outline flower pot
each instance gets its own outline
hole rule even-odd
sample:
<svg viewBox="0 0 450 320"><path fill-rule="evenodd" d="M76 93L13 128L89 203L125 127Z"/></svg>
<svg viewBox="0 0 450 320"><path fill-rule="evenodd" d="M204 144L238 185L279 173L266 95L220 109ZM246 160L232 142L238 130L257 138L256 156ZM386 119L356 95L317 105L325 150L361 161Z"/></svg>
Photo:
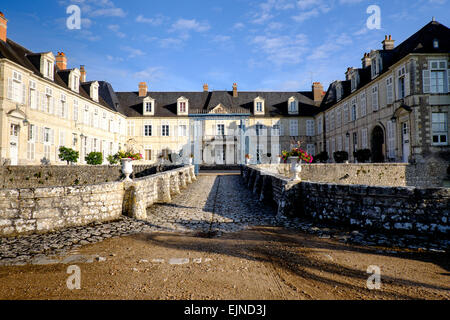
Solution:
<svg viewBox="0 0 450 320"><path fill-rule="evenodd" d="M250 164L250 159L248 158L245 159L245 164L248 165Z"/></svg>
<svg viewBox="0 0 450 320"><path fill-rule="evenodd" d="M301 163L301 159L298 157L289 157L289 161L291 164L291 171L293 174L293 180L297 181L301 181L300 174L302 170Z"/></svg>
<svg viewBox="0 0 450 320"><path fill-rule="evenodd" d="M121 159L122 167L122 172L125 176L124 182L125 181L132 181L130 178L131 173L133 172L132 163L132 159L130 158L123 158Z"/></svg>
<svg viewBox="0 0 450 320"><path fill-rule="evenodd" d="M189 165L192 165L193 163L193 158L189 158Z"/></svg>

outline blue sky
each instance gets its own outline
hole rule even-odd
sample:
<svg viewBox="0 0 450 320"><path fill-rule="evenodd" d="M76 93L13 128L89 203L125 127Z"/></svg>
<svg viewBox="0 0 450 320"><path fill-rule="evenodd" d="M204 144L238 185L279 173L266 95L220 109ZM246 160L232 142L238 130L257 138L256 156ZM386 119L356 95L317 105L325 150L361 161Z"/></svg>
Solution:
<svg viewBox="0 0 450 320"><path fill-rule="evenodd" d="M69 67L86 66L88 80L105 80L110 82L117 91L137 91L139 81L146 81L151 91L202 91L202 83L208 83L210 90L231 90L233 82L237 82L239 90L251 91L256 90L296 91L311 90L311 80L322 82L326 89L331 81L344 78L344 74L348 66L359 67L364 52L380 48L385 35L391 33L397 45L429 22L434 15L438 21L450 27L450 0L391 0L387 1L357 0L228 0L224 1L204 0L128 0L93 0L27 1L3 1L0 9L8 20L8 37L35 52L62 51L66 53ZM72 3L81 7L81 30L69 30L66 26L67 15L66 8ZM365 10L371 5L378 5L381 10L381 29L367 29L366 22L370 15Z"/></svg>

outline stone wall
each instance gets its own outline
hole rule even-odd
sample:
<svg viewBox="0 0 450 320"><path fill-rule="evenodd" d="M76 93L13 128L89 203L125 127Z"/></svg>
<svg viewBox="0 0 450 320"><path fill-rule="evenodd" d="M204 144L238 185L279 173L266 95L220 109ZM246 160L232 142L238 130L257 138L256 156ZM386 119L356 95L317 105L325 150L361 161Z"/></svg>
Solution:
<svg viewBox="0 0 450 320"><path fill-rule="evenodd" d="M303 164L300 176L303 181L345 184L362 184L374 186L405 186L428 187L439 187L443 186L443 182L447 175L447 166L442 162L431 162L426 164L387 163L379 164ZM290 168L290 164L262 164L255 166L266 171L280 174L287 177L291 177Z"/></svg>
<svg viewBox="0 0 450 320"><path fill-rule="evenodd" d="M131 182L111 182L82 186L70 186L12 189L0 189L0 236L14 236L24 234L48 232L67 227L84 225L94 222L104 222L118 219L123 214L134 217L144 219L147 207L156 202L166 202L171 200L171 196L183 188L195 178L193 165L135 179Z"/></svg>
<svg viewBox="0 0 450 320"><path fill-rule="evenodd" d="M54 186L65 186L88 185L101 183L118 181L122 179L123 175L121 171L121 166L99 166L75 165L73 166L0 166L0 189L11 188L30 188ZM167 166L145 165L133 165L133 171L132 178L136 177L140 177L170 170L181 166Z"/></svg>
<svg viewBox="0 0 450 320"><path fill-rule="evenodd" d="M312 218L318 221L358 229L367 229L382 232L390 232L426 235L442 238L448 238L450 234L450 188L390 187L360 185L349 185L328 183L306 182L295 182L281 175L263 170L254 166L244 166L241 171L244 181L262 201L276 206L279 214L287 216L295 216Z"/></svg>

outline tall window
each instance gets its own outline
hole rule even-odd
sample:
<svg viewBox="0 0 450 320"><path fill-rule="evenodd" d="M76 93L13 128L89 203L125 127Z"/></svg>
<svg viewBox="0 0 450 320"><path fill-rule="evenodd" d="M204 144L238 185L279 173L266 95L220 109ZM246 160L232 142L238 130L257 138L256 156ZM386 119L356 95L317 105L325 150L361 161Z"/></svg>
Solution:
<svg viewBox="0 0 450 320"><path fill-rule="evenodd" d="M272 125L272 136L280 136L280 126L279 122L277 122Z"/></svg>
<svg viewBox="0 0 450 320"><path fill-rule="evenodd" d="M315 132L314 134L314 120L307 120L306 123L306 135L309 136L314 136Z"/></svg>
<svg viewBox="0 0 450 320"><path fill-rule="evenodd" d="M362 144L362 149L367 149L368 147L368 132L367 128L365 128L361 130Z"/></svg>
<svg viewBox="0 0 450 320"><path fill-rule="evenodd" d="M144 136L152 136L152 125L144 125Z"/></svg>
<svg viewBox="0 0 450 320"><path fill-rule="evenodd" d="M388 156L391 160L395 160L396 155L395 154L395 121L388 121L387 124L388 145Z"/></svg>
<svg viewBox="0 0 450 320"><path fill-rule="evenodd" d="M29 104L31 109L37 109L38 107L38 97L36 89L36 82L32 81L30 81L29 84L30 89L29 94Z"/></svg>
<svg viewBox="0 0 450 320"><path fill-rule="evenodd" d="M162 136L169 136L170 132L169 131L169 125L162 125Z"/></svg>
<svg viewBox="0 0 450 320"><path fill-rule="evenodd" d="M152 102L146 102L145 105L145 112L150 113L152 112Z"/></svg>
<svg viewBox="0 0 450 320"><path fill-rule="evenodd" d="M336 128L340 128L342 125L342 111L340 106L336 111Z"/></svg>
<svg viewBox="0 0 450 320"><path fill-rule="evenodd" d="M178 135L181 137L186 137L187 135L187 125L183 124L178 126Z"/></svg>
<svg viewBox="0 0 450 320"><path fill-rule="evenodd" d="M152 150L150 149L145 149L145 160L150 161L152 160Z"/></svg>
<svg viewBox="0 0 450 320"><path fill-rule="evenodd" d="M293 137L297 137L299 135L298 128L298 120L290 120L290 136Z"/></svg>
<svg viewBox="0 0 450 320"><path fill-rule="evenodd" d="M356 152L358 148L358 139L357 134L355 131L353 134L353 152Z"/></svg>
<svg viewBox="0 0 450 320"><path fill-rule="evenodd" d="M60 110L60 114L61 118L65 118L67 117L66 106L66 96L63 94L61 94Z"/></svg>
<svg viewBox="0 0 450 320"><path fill-rule="evenodd" d="M352 104L351 109L351 120L354 121L357 119L357 108L356 99L353 99L351 103Z"/></svg>
<svg viewBox="0 0 450 320"><path fill-rule="evenodd" d="M180 102L180 111L181 113L185 113L186 111L186 102Z"/></svg>
<svg viewBox="0 0 450 320"><path fill-rule="evenodd" d="M361 92L360 99L361 116L362 117L366 116L367 112L366 101L366 95L364 91L362 94Z"/></svg>
<svg viewBox="0 0 450 320"><path fill-rule="evenodd" d="M14 102L21 103L25 103L25 84L23 84L22 78L22 74L18 72L14 71L13 72L13 77L8 79L8 98L13 100Z"/></svg>
<svg viewBox="0 0 450 320"><path fill-rule="evenodd" d="M134 130L134 122L132 121L128 121L128 131L127 129L128 136L133 136L135 135Z"/></svg>
<svg viewBox="0 0 450 320"><path fill-rule="evenodd" d="M257 112L262 112L263 111L262 108L262 102L257 102L256 105Z"/></svg>
<svg viewBox="0 0 450 320"><path fill-rule="evenodd" d="M433 145L448 145L448 114L446 113L432 113L432 141Z"/></svg>
<svg viewBox="0 0 450 320"><path fill-rule="evenodd" d="M225 135L225 125L223 124L217 124L217 135Z"/></svg>
<svg viewBox="0 0 450 320"><path fill-rule="evenodd" d="M73 117L74 121L78 121L78 116L79 112L78 107L78 100L74 100L73 103Z"/></svg>
<svg viewBox="0 0 450 320"><path fill-rule="evenodd" d="M330 115L330 130L334 130L335 128L335 110L333 110Z"/></svg>
<svg viewBox="0 0 450 320"><path fill-rule="evenodd" d="M379 107L378 100L378 87L377 85L373 87L372 88L372 109L373 111L377 111Z"/></svg>
<svg viewBox="0 0 450 320"><path fill-rule="evenodd" d="M343 120L343 124L344 124L348 123L349 119L349 112L348 105L347 102L344 106Z"/></svg>
<svg viewBox="0 0 450 320"><path fill-rule="evenodd" d="M387 104L392 104L394 100L393 83L393 79L394 78L390 77L386 79L387 97Z"/></svg>
<svg viewBox="0 0 450 320"><path fill-rule="evenodd" d="M403 67L399 69L397 73L398 73L398 99L401 99L405 97L405 76L406 74L405 67Z"/></svg>

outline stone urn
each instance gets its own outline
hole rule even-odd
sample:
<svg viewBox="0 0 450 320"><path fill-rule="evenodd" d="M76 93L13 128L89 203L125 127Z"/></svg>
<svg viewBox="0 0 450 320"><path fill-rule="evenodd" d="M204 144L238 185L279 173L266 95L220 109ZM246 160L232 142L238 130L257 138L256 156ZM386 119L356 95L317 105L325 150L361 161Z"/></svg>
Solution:
<svg viewBox="0 0 450 320"><path fill-rule="evenodd" d="M248 165L250 164L250 159L249 158L245 158L245 164Z"/></svg>
<svg viewBox="0 0 450 320"><path fill-rule="evenodd" d="M300 176L301 170L302 172L301 159L298 157L289 157L289 161L291 164L291 171L293 174L293 180L298 181L302 180L301 179Z"/></svg>
<svg viewBox="0 0 450 320"><path fill-rule="evenodd" d="M190 157L189 160L189 165L192 165L193 163L193 157Z"/></svg>
<svg viewBox="0 0 450 320"><path fill-rule="evenodd" d="M125 181L132 181L130 177L130 176L133 171L132 163L132 159L130 158L123 158L121 159L122 167L122 172L125 176L124 182Z"/></svg>

